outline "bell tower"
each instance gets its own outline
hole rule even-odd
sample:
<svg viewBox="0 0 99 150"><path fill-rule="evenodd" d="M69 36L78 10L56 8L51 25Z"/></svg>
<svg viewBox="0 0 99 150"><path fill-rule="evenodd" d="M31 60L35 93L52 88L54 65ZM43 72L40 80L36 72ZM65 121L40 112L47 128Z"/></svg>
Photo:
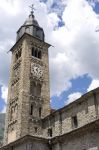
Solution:
<svg viewBox="0 0 99 150"><path fill-rule="evenodd" d="M12 59L11 66L9 83L8 92L8 98L7 109L5 126L4 145L5 145L18 139L23 136L27 135L41 136L42 134L42 129L41 119L43 118L50 113L50 100L49 79L49 72L48 53L48 49L51 45L44 41L44 32L43 30L35 19L33 9L32 9L31 13L28 18L25 22L20 28L17 33L17 37L15 45L11 48L12 55Z"/></svg>

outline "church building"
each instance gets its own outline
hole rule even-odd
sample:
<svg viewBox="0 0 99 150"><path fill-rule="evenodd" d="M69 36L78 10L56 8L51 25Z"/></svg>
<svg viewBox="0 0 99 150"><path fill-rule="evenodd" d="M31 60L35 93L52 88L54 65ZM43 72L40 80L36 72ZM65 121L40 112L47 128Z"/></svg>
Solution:
<svg viewBox="0 0 99 150"><path fill-rule="evenodd" d="M49 59L48 50L51 45L45 42L45 36L44 31L39 25L35 18L33 10L32 10L28 18L25 22L19 29L17 32L16 42L14 46L10 50L12 53L11 65L8 92L8 99L6 116L5 127L4 140L3 147L0 148L0 150L99 150L99 88L91 91L85 94L80 98L66 106L60 109L53 111L50 106L50 97L49 74Z"/></svg>

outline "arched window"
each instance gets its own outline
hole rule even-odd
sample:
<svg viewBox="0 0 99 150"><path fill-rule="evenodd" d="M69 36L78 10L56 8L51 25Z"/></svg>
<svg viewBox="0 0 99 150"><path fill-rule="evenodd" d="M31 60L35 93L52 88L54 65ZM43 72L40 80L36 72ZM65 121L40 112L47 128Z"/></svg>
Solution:
<svg viewBox="0 0 99 150"><path fill-rule="evenodd" d="M14 119L17 119L18 107L17 103L14 108Z"/></svg>
<svg viewBox="0 0 99 150"><path fill-rule="evenodd" d="M37 89L36 91L37 87L36 84L33 80L33 82L31 82L31 94L34 96L38 95L36 93Z"/></svg>
<svg viewBox="0 0 99 150"><path fill-rule="evenodd" d="M20 51L18 51L15 55L15 61L17 61L21 56L21 50L22 52L21 48Z"/></svg>
<svg viewBox="0 0 99 150"><path fill-rule="evenodd" d="M38 54L38 58L41 59L41 51L39 51Z"/></svg>
<svg viewBox="0 0 99 150"><path fill-rule="evenodd" d="M41 85L39 84L37 84L37 96L41 96Z"/></svg>
<svg viewBox="0 0 99 150"><path fill-rule="evenodd" d="M21 56L21 49L18 53L19 59Z"/></svg>
<svg viewBox="0 0 99 150"><path fill-rule="evenodd" d="M41 95L41 84L37 83L36 84L33 80L31 83L30 91L31 95L40 97Z"/></svg>
<svg viewBox="0 0 99 150"><path fill-rule="evenodd" d="M10 116L10 121L12 121L12 115L13 111L11 107Z"/></svg>
<svg viewBox="0 0 99 150"><path fill-rule="evenodd" d="M12 105L10 115L10 120L11 122L14 118L14 107Z"/></svg>
<svg viewBox="0 0 99 150"><path fill-rule="evenodd" d="M18 60L18 54L16 52L16 60Z"/></svg>
<svg viewBox="0 0 99 150"><path fill-rule="evenodd" d="M36 50L33 46L32 51L32 56L36 57L37 58L41 59L42 55L41 57L41 51L39 51L36 47Z"/></svg>

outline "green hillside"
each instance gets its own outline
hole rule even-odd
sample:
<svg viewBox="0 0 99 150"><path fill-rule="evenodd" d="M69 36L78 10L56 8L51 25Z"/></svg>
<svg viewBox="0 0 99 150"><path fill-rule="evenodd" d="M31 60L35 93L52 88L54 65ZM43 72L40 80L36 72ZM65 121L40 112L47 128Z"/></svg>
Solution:
<svg viewBox="0 0 99 150"><path fill-rule="evenodd" d="M0 147L2 144L3 137L4 133L4 129L5 119L5 114L0 113Z"/></svg>

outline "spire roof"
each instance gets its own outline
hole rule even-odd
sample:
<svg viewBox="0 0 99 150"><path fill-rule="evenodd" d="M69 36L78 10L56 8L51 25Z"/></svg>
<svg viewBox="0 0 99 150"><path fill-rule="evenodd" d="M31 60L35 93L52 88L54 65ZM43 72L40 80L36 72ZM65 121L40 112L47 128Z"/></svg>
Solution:
<svg viewBox="0 0 99 150"><path fill-rule="evenodd" d="M35 20L34 11L35 9L33 4L30 6L29 6L31 9L30 15L29 16L26 20L24 24L25 25L34 25L39 27L39 25L36 19Z"/></svg>
<svg viewBox="0 0 99 150"><path fill-rule="evenodd" d="M19 29L17 32L17 36L16 40L18 41L23 35L25 33L32 35L32 36L37 38L43 41L44 41L45 36L44 33L43 28L40 27L36 19L35 20L34 12L35 8L34 10L34 5L30 6L31 9L30 14L24 23Z"/></svg>

